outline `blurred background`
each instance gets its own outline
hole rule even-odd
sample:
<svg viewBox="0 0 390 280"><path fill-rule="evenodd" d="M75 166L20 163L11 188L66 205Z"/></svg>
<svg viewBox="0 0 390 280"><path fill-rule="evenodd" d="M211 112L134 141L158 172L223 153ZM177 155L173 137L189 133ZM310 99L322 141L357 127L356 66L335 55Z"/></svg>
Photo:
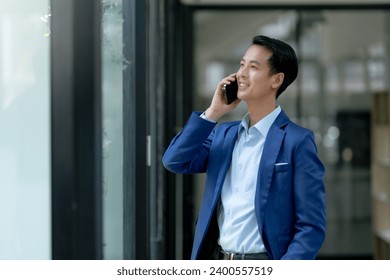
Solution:
<svg viewBox="0 0 390 280"><path fill-rule="evenodd" d="M293 120L314 131L320 157L326 166L327 218L327 237L317 259L390 259L390 126L389 121L390 99L390 0L367 1L355 0L282 1L152 0L88 0L84 1L38 0L0 0L0 225L0 259L188 259L191 251L193 232L204 184L204 175L177 175L167 172L161 164L161 157L173 136L182 128L191 112L206 110L219 79L237 70L242 56L250 45L253 36L261 34L280 39L292 45L298 55L300 66L298 78L277 101ZM246 111L245 104L241 105L224 120L241 119Z"/></svg>

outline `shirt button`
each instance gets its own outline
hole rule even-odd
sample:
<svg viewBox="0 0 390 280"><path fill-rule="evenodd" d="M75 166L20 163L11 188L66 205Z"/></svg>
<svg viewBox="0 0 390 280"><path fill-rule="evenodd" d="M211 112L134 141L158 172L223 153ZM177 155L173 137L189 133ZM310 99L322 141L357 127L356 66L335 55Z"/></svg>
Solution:
<svg viewBox="0 0 390 280"><path fill-rule="evenodd" d="M238 167L240 171L242 168L242 164L239 164Z"/></svg>
<svg viewBox="0 0 390 280"><path fill-rule="evenodd" d="M230 210L228 208L227 213L227 215L230 215Z"/></svg>
<svg viewBox="0 0 390 280"><path fill-rule="evenodd" d="M236 193L238 193L238 188L235 188L234 191Z"/></svg>

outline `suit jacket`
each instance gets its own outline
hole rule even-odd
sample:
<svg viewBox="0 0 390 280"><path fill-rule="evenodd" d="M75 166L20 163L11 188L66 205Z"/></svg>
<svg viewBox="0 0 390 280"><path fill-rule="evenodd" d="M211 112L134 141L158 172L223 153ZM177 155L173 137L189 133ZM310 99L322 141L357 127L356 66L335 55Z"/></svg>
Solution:
<svg viewBox="0 0 390 280"><path fill-rule="evenodd" d="M314 259L325 239L326 221L325 190L323 180L325 169L317 155L317 150L312 132L292 122L282 110L270 129L264 144L263 154L260 161L255 196L255 212L259 231L270 259ZM163 165L172 172L185 174L207 172L207 177L199 214L196 226L191 259L197 259L208 258L215 247L219 233L216 224L216 211L225 177L230 166L232 153L237 137L240 121L223 123L217 125L201 118L198 113L193 113L184 128L171 142L163 157Z"/></svg>

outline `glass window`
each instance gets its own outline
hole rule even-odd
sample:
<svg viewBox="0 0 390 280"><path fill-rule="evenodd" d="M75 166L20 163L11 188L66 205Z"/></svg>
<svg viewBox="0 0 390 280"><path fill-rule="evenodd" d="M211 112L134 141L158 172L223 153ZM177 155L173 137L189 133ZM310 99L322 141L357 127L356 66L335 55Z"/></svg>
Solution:
<svg viewBox="0 0 390 280"><path fill-rule="evenodd" d="M122 99L123 87L122 70L127 65L123 63L122 22L123 24L122 4L122 0L108 0L102 2L103 6L102 35L102 85L103 127L103 254L105 259L123 259L123 154L123 141L122 128L123 120Z"/></svg>
<svg viewBox="0 0 390 280"><path fill-rule="evenodd" d="M0 20L0 166L0 222L2 230L0 232L0 259L51 259L50 156L50 118L49 73L50 34L49 25L50 17L49 0L30 1L26 0L5 1L1 0Z"/></svg>

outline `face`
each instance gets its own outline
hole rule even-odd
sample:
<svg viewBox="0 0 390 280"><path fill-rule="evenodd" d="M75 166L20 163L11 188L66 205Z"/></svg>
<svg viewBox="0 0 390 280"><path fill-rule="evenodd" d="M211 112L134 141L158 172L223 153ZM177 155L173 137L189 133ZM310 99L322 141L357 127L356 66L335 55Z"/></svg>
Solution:
<svg viewBox="0 0 390 280"><path fill-rule="evenodd" d="M271 75L268 60L271 56L273 52L262 46L256 45L252 45L246 52L241 60L239 69L237 72L237 77L239 86L238 93L238 98L245 101L261 100L275 94L274 84L276 75Z"/></svg>

